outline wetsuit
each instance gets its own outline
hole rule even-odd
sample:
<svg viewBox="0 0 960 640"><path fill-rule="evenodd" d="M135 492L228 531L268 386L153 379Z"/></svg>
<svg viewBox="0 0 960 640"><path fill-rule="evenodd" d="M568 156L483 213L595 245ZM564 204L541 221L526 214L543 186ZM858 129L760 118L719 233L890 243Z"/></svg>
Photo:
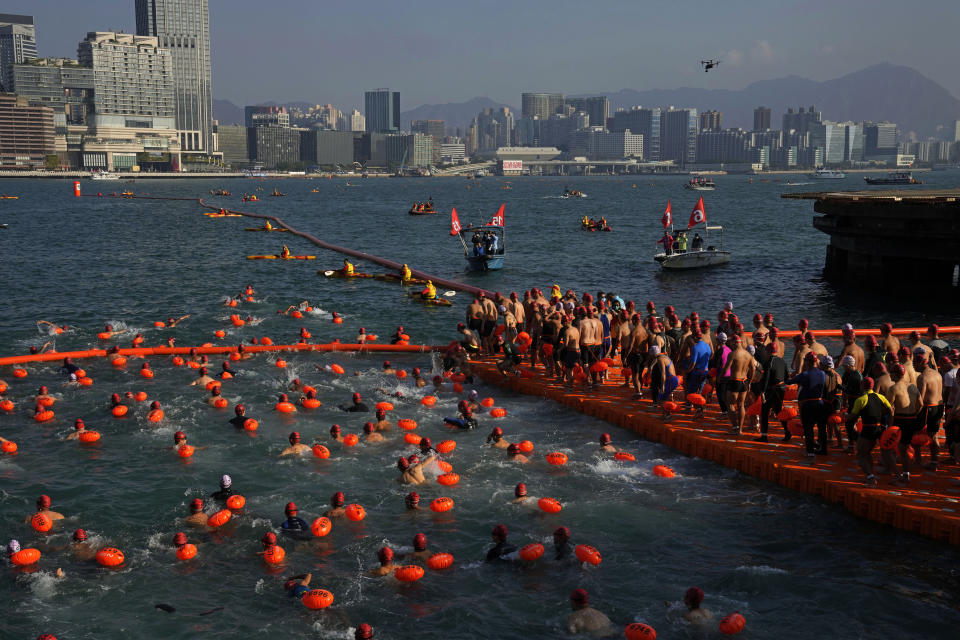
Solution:
<svg viewBox="0 0 960 640"><path fill-rule="evenodd" d="M815 450L813 426L817 424L818 438L821 452L825 448L826 440L826 435L823 398L826 379L825 372L817 368L813 368L786 381L789 384L799 384L798 402L800 409L800 416L803 427L806 449L808 454L813 454Z"/></svg>
<svg viewBox="0 0 960 640"><path fill-rule="evenodd" d="M341 409L348 412L368 412L369 410L367 406L364 403L360 402L347 406L341 406Z"/></svg>
<svg viewBox="0 0 960 640"><path fill-rule="evenodd" d="M236 416L230 419L228 423L239 429L244 427L244 423L250 418L244 415L242 416Z"/></svg>
<svg viewBox="0 0 960 640"><path fill-rule="evenodd" d="M311 590L309 586L307 586L300 584L298 584L292 588L288 592L288 596L296 598L302 598L303 595Z"/></svg>
<svg viewBox="0 0 960 640"><path fill-rule="evenodd" d="M555 560L563 560L569 558L573 552L568 542L565 542L560 545L555 547Z"/></svg>
<svg viewBox="0 0 960 640"><path fill-rule="evenodd" d="M863 422L859 437L875 441L882 434L883 428L881 423L885 415L890 414L892 410L890 404L885 397L871 390L857 398L853 403L850 411L851 415L846 424L848 434L853 434L853 441L858 437L853 428L858 418Z"/></svg>
<svg viewBox="0 0 960 640"><path fill-rule="evenodd" d="M68 363L70 364L65 364L60 368L59 373L69 376L70 374L74 374L78 371L80 367L72 363Z"/></svg>
<svg viewBox="0 0 960 640"><path fill-rule="evenodd" d="M517 550L515 546L511 545L508 542L504 541L499 543L489 550L486 555L486 562L504 559L501 557L514 552Z"/></svg>
<svg viewBox="0 0 960 640"><path fill-rule="evenodd" d="M310 527L306 521L296 516L289 516L281 525L282 534L292 535L300 537L305 533L310 533Z"/></svg>
<svg viewBox="0 0 960 640"><path fill-rule="evenodd" d="M219 501L224 502L230 497L235 494L234 493L231 487L226 488L222 488L218 491L211 494L212 498Z"/></svg>
<svg viewBox="0 0 960 640"><path fill-rule="evenodd" d="M685 379L685 394L700 393L704 383L708 374L710 357L711 353L709 344L700 339L692 347L690 351L690 357L693 368L687 375Z"/></svg>
<svg viewBox="0 0 960 640"><path fill-rule="evenodd" d="M602 313L598 316L602 326L602 341L600 359L604 358L608 356L611 350L611 326L609 317L606 313Z"/></svg>
<svg viewBox="0 0 960 640"><path fill-rule="evenodd" d="M777 356L772 356L767 364L760 382L763 389L763 400L761 404L760 420L761 434L766 436L769 426L769 416L771 411L777 416L782 408L785 390L783 385L787 375L787 367L785 361Z"/></svg>

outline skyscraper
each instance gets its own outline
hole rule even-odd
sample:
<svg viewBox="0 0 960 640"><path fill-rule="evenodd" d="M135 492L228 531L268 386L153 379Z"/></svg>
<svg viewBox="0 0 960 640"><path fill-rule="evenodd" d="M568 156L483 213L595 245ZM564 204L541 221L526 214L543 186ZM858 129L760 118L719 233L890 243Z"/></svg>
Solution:
<svg viewBox="0 0 960 640"><path fill-rule="evenodd" d="M700 113L700 131L720 131L722 128L722 113L714 110L711 110Z"/></svg>
<svg viewBox="0 0 960 640"><path fill-rule="evenodd" d="M771 108L761 106L754 109L754 120L753 131L765 131L771 129Z"/></svg>
<svg viewBox="0 0 960 640"><path fill-rule="evenodd" d="M544 120L548 119L551 115L561 112L566 103L563 94L555 93L522 93L521 97L522 117L531 117L538 116Z"/></svg>
<svg viewBox="0 0 960 640"><path fill-rule="evenodd" d="M565 103L574 107L578 111L586 112L589 116L589 126L593 127L597 126L606 127L607 118L609 117L610 107L609 99L604 96L596 96L598 97L576 98L568 98Z"/></svg>
<svg viewBox="0 0 960 640"><path fill-rule="evenodd" d="M698 120L696 109L676 109L672 108L662 111L661 120L660 161L672 160L679 166L683 167L696 161L696 155Z"/></svg>
<svg viewBox="0 0 960 640"><path fill-rule="evenodd" d="M365 92L365 107L366 131L374 133L397 133L400 129L400 92L391 92L387 87Z"/></svg>
<svg viewBox="0 0 960 640"><path fill-rule="evenodd" d="M209 11L208 0L135 0L137 35L158 37L161 47L170 51L172 64L174 83L176 128L180 133L182 151L213 152L212 126L213 122L211 80Z"/></svg>
<svg viewBox="0 0 960 640"><path fill-rule="evenodd" d="M645 159L651 161L661 161L661 119L663 111L659 107L651 108L645 108L638 106L627 110L623 109L616 111L610 119L609 130L613 132L622 132L629 130L635 134L643 135L643 150Z"/></svg>
<svg viewBox="0 0 960 640"><path fill-rule="evenodd" d="M27 60L37 58L34 21L32 16L27 16L8 14L0 14L0 84L4 90L9 92L13 90L12 64L21 64Z"/></svg>

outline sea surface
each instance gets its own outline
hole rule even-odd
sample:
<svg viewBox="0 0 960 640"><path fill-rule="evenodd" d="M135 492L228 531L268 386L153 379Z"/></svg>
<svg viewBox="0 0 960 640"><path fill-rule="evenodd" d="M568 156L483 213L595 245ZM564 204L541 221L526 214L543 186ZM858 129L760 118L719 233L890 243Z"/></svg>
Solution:
<svg viewBox="0 0 960 640"><path fill-rule="evenodd" d="M282 370L266 355L231 364L236 377L222 386L232 409L216 410L205 404L206 392L188 385L196 372L153 357L154 379L142 379L136 358L122 370L92 359L80 362L94 380L92 388L68 388L54 364L31 364L22 382L0 367L16 410L0 416L0 435L19 443L19 455L0 457L0 542L13 538L45 552L36 573L5 571L0 583L0 638L33 638L44 632L63 638L347 638L361 621L373 625L377 638L563 638L570 591L582 586L619 629L634 620L649 623L661 638L720 638L717 629L692 630L679 617L684 590L700 585L716 618L738 610L748 620L743 638L954 638L960 621L960 550L854 517L843 509L636 438L632 433L534 397L514 395L479 383L468 385L509 411L503 420L481 415L479 431L458 433L442 425L460 398L446 384L435 409L421 406L423 391L380 371L384 358L405 369L435 367L430 355L289 354ZM803 177L717 176L718 191L703 193L708 222L722 226L731 264L699 272L664 274L652 259L665 204L682 225L701 194L683 189L684 177L206 180L138 180L132 183L82 182L85 195L129 188L138 195L204 199L218 206L274 215L324 240L403 262L426 272L504 292L547 287L613 291L642 305L648 300L711 318L729 300L746 324L754 312L773 312L784 329L806 316L814 328L862 327L960 324L956 293L928 299L895 289L884 295L834 287L820 278L828 237L812 228L812 201L781 200L784 191L864 188L858 173L844 180L787 186ZM400 323L415 343L447 344L470 299L457 292L450 308L423 308L398 285L375 281L328 279L316 272L340 267L343 257L286 234L244 232L261 220L206 217L196 201L73 197L69 180L4 180L0 189L21 199L0 201L0 275L5 303L0 318L0 355L15 355L51 340L59 351L94 348L106 322L123 332L114 342L126 347L138 331L150 347L175 336L178 346L247 341L257 335L292 344L304 326L317 342L352 341L361 326L384 342ZM394 430L385 444L346 448L328 441L332 423L358 434L369 415L339 411L356 390L372 405L399 390L392 418L414 418L421 435L458 442L447 459L463 480L451 489L432 482L417 488L424 511L405 513L403 497L411 488L395 483L396 457L414 452ZM309 523L338 489L368 512L360 524L337 520L330 535L307 543L280 538L288 556L282 572L269 568L256 556L260 537L283 521L283 504L293 500ZM452 206L465 224L486 221L506 202L506 264L500 273L468 274L458 242L448 234ZM429 536L429 550L451 552L456 564L411 584L366 576L383 544L408 552L418 531ZM181 522L193 497L205 498L208 514L219 508L209 497L225 472L248 501L244 510L217 533L190 529ZM548 553L533 565L482 563L494 524L507 524L511 543L544 542ZM74 560L65 546L78 526L87 530L96 546L116 546L126 553L125 567L111 571ZM284 594L283 576L306 572L336 597L331 609L313 613ZM559 525L571 527L573 543L597 547L604 561L597 567L552 560L551 532ZM317 387L324 407L289 417L271 409L294 376ZM141 390L162 403L167 416L159 426L146 421L147 403L133 403L125 420L110 417L109 395ZM483 441L492 426L502 426L508 439L535 442L534 463L515 466ZM277 458L291 430L328 442L330 460ZM43 492L66 517L48 537L36 534L24 521ZM514 484L523 481L533 497L554 497L564 505L559 515L511 504ZM57 396L54 421L34 423L31 398L42 383ZM595 442L602 431L638 459L624 464L599 455ZM104 435L93 447L64 440L77 416ZM235 311L253 322L233 328L224 302L250 284L257 293ZM227 422L240 401L261 424L256 433L237 432ZM200 551L191 562L178 562L169 541L182 530ZM312 261L247 261L245 255L278 253L285 242L293 253L316 255ZM172 449L172 434L180 428L200 450L184 461ZM923 173L927 187L957 187L960 172ZM613 233L581 232L581 216L606 217ZM413 217L406 210L431 196L441 215ZM316 309L299 321L276 312L306 300ZM426 506L439 495L454 498L454 510L436 515ZM548 451L565 451L571 462L551 468L542 458ZM653 464L668 464L678 473L672 480L652 476ZM63 335L50 335L37 319L71 326ZM191 314L175 329L155 329L152 323ZM560 199L564 187L582 189L586 199ZM318 368L335 362L348 371L340 378ZM260 202L240 204L240 195L260 188ZM217 187L233 192L229 199L208 196ZM358 271L383 272L382 268L356 261Z"/></svg>

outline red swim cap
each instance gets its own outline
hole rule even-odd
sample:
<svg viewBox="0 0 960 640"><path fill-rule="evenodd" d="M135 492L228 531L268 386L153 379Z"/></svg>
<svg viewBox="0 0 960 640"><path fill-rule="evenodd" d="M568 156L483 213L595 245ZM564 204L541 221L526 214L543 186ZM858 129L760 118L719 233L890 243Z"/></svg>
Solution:
<svg viewBox="0 0 960 640"><path fill-rule="evenodd" d="M331 506L335 507L341 507L345 501L345 497L343 492L338 491L332 495L330 500Z"/></svg>
<svg viewBox="0 0 960 640"><path fill-rule="evenodd" d="M177 431L174 435L174 442L176 443L187 438L183 431Z"/></svg>
<svg viewBox="0 0 960 640"><path fill-rule="evenodd" d="M503 429L500 427L494 427L492 431L491 432L490 436L502 436L503 434Z"/></svg>
<svg viewBox="0 0 960 640"><path fill-rule="evenodd" d="M376 410L376 417L380 420L384 419L386 415L386 411L385 410L381 408Z"/></svg>
<svg viewBox="0 0 960 640"><path fill-rule="evenodd" d="M297 513L298 509L297 505L293 502L288 502L285 507L285 513L288 514L293 513Z"/></svg>
<svg viewBox="0 0 960 640"><path fill-rule="evenodd" d="M49 508L51 505L51 498L46 494L40 496L37 500L37 508Z"/></svg>
<svg viewBox="0 0 960 640"><path fill-rule="evenodd" d="M375 429L375 425L371 422L368 422L364 424L363 428L364 432L368 434L373 433Z"/></svg>
<svg viewBox="0 0 960 640"><path fill-rule="evenodd" d="M407 460L411 465L415 465L420 463L420 459L418 455L414 454L410 454L412 455L408 456Z"/></svg>
<svg viewBox="0 0 960 640"><path fill-rule="evenodd" d="M81 528L76 530L73 534L72 539L76 542L80 542L86 540L88 536L84 529Z"/></svg>
<svg viewBox="0 0 960 640"><path fill-rule="evenodd" d="M520 450L518 444L512 442L507 449L507 453L512 456L520 454Z"/></svg>
<svg viewBox="0 0 960 640"><path fill-rule="evenodd" d="M600 435L599 441L601 445L606 445L610 443L611 441L611 437L608 433L604 433Z"/></svg>
<svg viewBox="0 0 960 640"><path fill-rule="evenodd" d="M335 424L331 426L330 430L330 434L334 436L335 436L340 433L341 433L341 429L340 425L336 424Z"/></svg>
<svg viewBox="0 0 960 640"><path fill-rule="evenodd" d="M388 368L391 366L390 361L384 361L383 364L383 368Z"/></svg>
<svg viewBox="0 0 960 640"><path fill-rule="evenodd" d="M177 532L173 538L173 545L178 546L183 545L187 543L187 536L182 532Z"/></svg>
<svg viewBox="0 0 960 640"><path fill-rule="evenodd" d="M883 323L880 328L881 332L886 333L887 333L891 332L893 328L891 323L887 322L888 323Z"/></svg>
<svg viewBox="0 0 960 640"><path fill-rule="evenodd" d="M356 392L353 395L353 399L355 402L361 400L361 396L360 393Z"/></svg>
<svg viewBox="0 0 960 640"><path fill-rule="evenodd" d="M414 376L420 376L421 374L421 369L418 367L414 367L416 368L413 368L412 372Z"/></svg>
<svg viewBox="0 0 960 640"><path fill-rule="evenodd" d="M523 497L527 495L527 488L525 483L518 483L515 488L515 497Z"/></svg>
<svg viewBox="0 0 960 640"><path fill-rule="evenodd" d="M191 502L190 507L191 513L197 513L202 511L203 507L203 502L201 498L196 498Z"/></svg>
<svg viewBox="0 0 960 640"><path fill-rule="evenodd" d="M875 382L873 378L868 376L863 379L861 385L861 389L864 391L869 391L874 388Z"/></svg>
<svg viewBox="0 0 960 640"><path fill-rule="evenodd" d="M410 465L406 458L401 456L397 462L397 466L399 470L404 471L408 469Z"/></svg>
<svg viewBox="0 0 960 640"><path fill-rule="evenodd" d="M161 408L159 401L153 401L150 406L151 411L152 410L157 410Z"/></svg>
<svg viewBox="0 0 960 640"><path fill-rule="evenodd" d="M807 319L803 318L798 322L798 329L802 331L808 328L809 326L809 322Z"/></svg>
<svg viewBox="0 0 960 640"><path fill-rule="evenodd" d="M425 448L429 448L433 445L429 437L422 437L420 443L421 450Z"/></svg>
<svg viewBox="0 0 960 640"><path fill-rule="evenodd" d="M502 524L498 524L492 529L491 535L500 538L506 539L508 532L508 530L506 526Z"/></svg>
<svg viewBox="0 0 960 640"><path fill-rule="evenodd" d="M704 596L702 589L695 587L691 587L686 591L684 599L686 603L694 607L698 607L702 601Z"/></svg>
<svg viewBox="0 0 960 640"><path fill-rule="evenodd" d="M567 540L570 538L570 532L569 528L565 526L561 526L556 529L553 533L554 537L558 537Z"/></svg>
<svg viewBox="0 0 960 640"><path fill-rule="evenodd" d="M289 436L289 440L291 444L295 443L300 441L300 436L299 432L292 432Z"/></svg>
<svg viewBox="0 0 960 640"><path fill-rule="evenodd" d="M426 549L427 541L427 537L423 533L419 533L414 536L413 542L414 550L417 551L422 551Z"/></svg>
<svg viewBox="0 0 960 640"><path fill-rule="evenodd" d="M379 560L381 564L385 565L391 562L394 557L394 553L391 548L387 547L382 547L377 554Z"/></svg>
<svg viewBox="0 0 960 640"><path fill-rule="evenodd" d="M235 406L235 412L238 416L243 414L245 411L245 407L243 404L239 404Z"/></svg>
<svg viewBox="0 0 960 640"><path fill-rule="evenodd" d="M570 597L571 601L587 604L589 601L589 596L586 590L579 588L572 592Z"/></svg>
<svg viewBox="0 0 960 640"><path fill-rule="evenodd" d="M373 637L373 629L369 624L365 623L361 623L355 630L355 640L371 640Z"/></svg>
<svg viewBox="0 0 960 640"><path fill-rule="evenodd" d="M77 430L81 430L85 428L85 424L83 420L79 418L77 418L74 424L74 428Z"/></svg>
<svg viewBox="0 0 960 640"><path fill-rule="evenodd" d="M288 397L286 393L281 393L278 398L278 402L288 402Z"/></svg>
<svg viewBox="0 0 960 640"><path fill-rule="evenodd" d="M277 543L277 539L276 535L272 532L268 532L261 538L261 543L264 545L274 545Z"/></svg>
<svg viewBox="0 0 960 640"><path fill-rule="evenodd" d="M405 498L405 502L408 504L412 504L414 505L418 504L420 499L419 495L415 492L410 492Z"/></svg>

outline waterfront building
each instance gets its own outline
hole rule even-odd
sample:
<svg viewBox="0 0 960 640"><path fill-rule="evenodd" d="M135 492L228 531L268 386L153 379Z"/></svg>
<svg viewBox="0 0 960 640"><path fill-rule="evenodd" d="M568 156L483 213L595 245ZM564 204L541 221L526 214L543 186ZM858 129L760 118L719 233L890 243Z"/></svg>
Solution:
<svg viewBox="0 0 960 640"><path fill-rule="evenodd" d="M475 119L476 129L477 150L489 152L503 146L509 146L512 142L514 126L514 117L508 106L498 108L484 108Z"/></svg>
<svg viewBox="0 0 960 640"><path fill-rule="evenodd" d="M708 131L722 131L722 113L714 110L708 110L710 111L705 111L700 114L700 122L699 129L701 132Z"/></svg>
<svg viewBox="0 0 960 640"><path fill-rule="evenodd" d="M605 128L610 112L610 103L608 98L604 96L595 96L597 97L575 98L566 98L566 106L572 106L575 112L584 112L588 114L589 118L588 126L593 127L599 126Z"/></svg>
<svg viewBox="0 0 960 640"><path fill-rule="evenodd" d="M365 117L366 131L376 133L395 133L400 131L400 92L391 92L387 87L365 92Z"/></svg>
<svg viewBox="0 0 960 640"><path fill-rule="evenodd" d="M746 132L741 129L727 129L718 131L714 130L701 131L697 137L697 151L696 155L698 164L744 163L749 161L750 138Z"/></svg>
<svg viewBox="0 0 960 640"><path fill-rule="evenodd" d="M895 165L898 150L897 145L897 125L889 122L863 122L864 148L863 156L865 160L881 162L888 165Z"/></svg>
<svg viewBox="0 0 960 640"><path fill-rule="evenodd" d="M257 126L247 128L249 153L252 160L268 169L280 169L300 166L301 160L301 129L276 126Z"/></svg>
<svg viewBox="0 0 960 640"><path fill-rule="evenodd" d="M59 129L70 125L88 125L89 116L93 113L94 77L93 68L81 66L77 60L60 58L37 58L12 67L13 82L12 91L18 95L27 98L30 104L54 108L56 125ZM65 131L58 131L58 135L65 135Z"/></svg>
<svg viewBox="0 0 960 640"><path fill-rule="evenodd" d="M213 124L209 11L208 0L135 0L137 35L158 37L160 47L168 51L172 61L175 106L174 110L175 122L180 138L180 145L184 151L200 152L208 155L214 153L212 132Z"/></svg>
<svg viewBox="0 0 960 640"><path fill-rule="evenodd" d="M628 130L621 132L610 132L599 126L580 129L572 133L570 137L569 149L571 154L577 156L585 156L591 159L606 159L643 158L643 136L639 134L634 134Z"/></svg>
<svg viewBox="0 0 960 640"><path fill-rule="evenodd" d="M697 129L698 125L697 110L692 108L682 109L675 109L671 107L661 113L660 152L660 161L666 161L671 160L681 167L695 163L696 159Z"/></svg>
<svg viewBox="0 0 960 640"><path fill-rule="evenodd" d="M783 115L782 124L782 131L795 131L802 134L810 131L813 126L822 123L822 113L816 110L814 106L810 106L808 110L801 106L796 113L792 108L788 108L787 113Z"/></svg>
<svg viewBox="0 0 960 640"><path fill-rule="evenodd" d="M411 132L416 133L420 133L431 136L433 140L432 144L433 152L433 164L439 164L441 157L441 143L445 135L445 122L442 120L413 120L411 123Z"/></svg>
<svg viewBox="0 0 960 640"><path fill-rule="evenodd" d="M765 131L771 129L771 109L767 107L761 106L754 109L753 118L753 131Z"/></svg>
<svg viewBox="0 0 960 640"><path fill-rule="evenodd" d="M537 116L541 119L546 120L552 115L557 113L561 113L565 105L565 99L563 94L557 93L521 93L521 113L522 117L532 117Z"/></svg>
<svg viewBox="0 0 960 640"><path fill-rule="evenodd" d="M419 133L413 134L394 134L386 136L386 158L387 164L409 167L429 167L433 162L433 137Z"/></svg>
<svg viewBox="0 0 960 640"><path fill-rule="evenodd" d="M265 126L284 127L288 128L291 126L290 115L285 107L273 106L247 106L244 108L245 122L245 126L250 127Z"/></svg>
<svg viewBox="0 0 960 640"><path fill-rule="evenodd" d="M363 114L360 113L358 109L353 109L349 116L345 116L346 122L346 127L338 127L338 129L349 131L358 132L366 131L366 120Z"/></svg>
<svg viewBox="0 0 960 640"><path fill-rule="evenodd" d="M635 134L643 136L645 159L649 161L661 161L661 125L662 111L659 107L647 108L637 106L628 110L618 109L608 120L607 128L612 132L622 132L628 130Z"/></svg>
<svg viewBox="0 0 960 640"><path fill-rule="evenodd" d="M225 166L237 168L245 167L250 164L250 157L247 127L239 125L217 125L218 149L222 153Z"/></svg>
<svg viewBox="0 0 960 640"><path fill-rule="evenodd" d="M451 164L461 163L466 160L465 144L461 143L442 143L440 146L440 158L442 163Z"/></svg>
<svg viewBox="0 0 960 640"><path fill-rule="evenodd" d="M34 19L30 16L0 13L0 87L4 91L13 92L13 80L12 69L13 65L20 64L37 57L37 52Z"/></svg>
<svg viewBox="0 0 960 640"><path fill-rule="evenodd" d="M54 110L47 107L31 106L26 98L10 94L0 94L0 169L42 169L46 167L48 158L55 155Z"/></svg>
<svg viewBox="0 0 960 640"><path fill-rule="evenodd" d="M338 165L349 166L354 162L358 139L363 138L365 133L359 132L326 130L314 128L303 132L301 138L301 160L308 165L331 167Z"/></svg>

